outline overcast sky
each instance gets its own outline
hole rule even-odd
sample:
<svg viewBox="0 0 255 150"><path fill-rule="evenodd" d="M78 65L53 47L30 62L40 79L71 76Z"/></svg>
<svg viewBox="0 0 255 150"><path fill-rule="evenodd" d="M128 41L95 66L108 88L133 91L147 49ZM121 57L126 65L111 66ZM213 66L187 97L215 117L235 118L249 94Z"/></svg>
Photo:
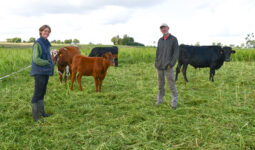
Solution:
<svg viewBox="0 0 255 150"><path fill-rule="evenodd" d="M112 44L110 40L113 36L127 34L134 37L135 41L143 43L147 45L153 45L153 42L158 40L162 36L159 29L160 23L167 23L170 27L170 32L178 38L179 43L192 44L199 42L204 45L212 44L212 42L220 42L226 44L236 44L245 43L244 39L247 33L255 32L255 0L162 0L42 0L7 0L1 1L0 10L0 41L5 41L6 38L17 37L27 40L31 37L38 37L38 28L45 23L52 27L52 32L49 39L63 40L69 38L78 38L80 42L86 44L90 42L95 43Z"/></svg>

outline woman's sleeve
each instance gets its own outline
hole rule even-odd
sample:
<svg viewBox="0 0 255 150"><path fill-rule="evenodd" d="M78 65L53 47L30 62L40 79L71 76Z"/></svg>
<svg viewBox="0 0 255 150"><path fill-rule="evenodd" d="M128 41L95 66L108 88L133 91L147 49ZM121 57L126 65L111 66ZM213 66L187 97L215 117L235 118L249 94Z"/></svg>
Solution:
<svg viewBox="0 0 255 150"><path fill-rule="evenodd" d="M33 61L36 65L43 66L49 65L49 61L47 60L41 59L41 57L42 51L40 46L39 43L35 43L35 45L33 47L33 57L32 55Z"/></svg>

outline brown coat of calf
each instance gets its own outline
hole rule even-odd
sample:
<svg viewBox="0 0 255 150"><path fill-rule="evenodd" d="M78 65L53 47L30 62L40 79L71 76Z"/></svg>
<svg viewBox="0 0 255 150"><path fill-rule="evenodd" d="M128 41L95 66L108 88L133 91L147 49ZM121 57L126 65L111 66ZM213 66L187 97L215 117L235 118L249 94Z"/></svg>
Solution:
<svg viewBox="0 0 255 150"><path fill-rule="evenodd" d="M66 81L70 70L70 75L71 73L72 62L74 57L75 56L80 54L80 51L78 47L74 46L69 46L61 48L60 48L58 52L57 51L57 55L55 51L55 55L56 56L52 55L54 64L55 63L56 65L57 63L59 77L60 81L61 83L62 81L63 75L65 72L65 83Z"/></svg>
<svg viewBox="0 0 255 150"><path fill-rule="evenodd" d="M73 90L73 83L76 77L77 71L79 74L77 78L79 86L79 89L82 90L81 81L82 76L93 76L95 81L96 92L101 91L102 82L106 76L108 67L114 65L112 53L108 53L104 55L102 56L104 57L89 57L80 55L76 55L73 60L72 67L71 85L70 89Z"/></svg>

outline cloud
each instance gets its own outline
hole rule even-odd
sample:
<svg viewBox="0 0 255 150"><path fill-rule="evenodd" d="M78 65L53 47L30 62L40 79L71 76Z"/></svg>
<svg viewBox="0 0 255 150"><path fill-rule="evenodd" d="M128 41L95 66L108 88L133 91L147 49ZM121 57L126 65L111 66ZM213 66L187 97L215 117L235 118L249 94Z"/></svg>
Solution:
<svg viewBox="0 0 255 150"><path fill-rule="evenodd" d="M125 8L144 8L153 6L161 3L165 1L165 0L158 1L152 0L98 0L53 0L55 1L49 0L43 0L45 1L37 0L31 0L33 1L25 0L14 0L16 1L11 1L8 6L8 11L17 15L28 16L39 16L47 14L81 14L88 13L94 10L98 10L108 6L119 6Z"/></svg>
<svg viewBox="0 0 255 150"><path fill-rule="evenodd" d="M158 1L132 0L128 1L114 0L99 1L101 0L71 1L63 1L55 0L53 1L45 0L41 2L24 0L12 0L1 2L0 9L0 40L17 36L26 40L30 37L38 37L38 28L43 24L48 24L52 27L51 40L56 39L63 40L69 38L78 38L83 43L93 43L112 44L110 40L113 36L118 35L122 36L126 34L133 37L137 41L150 46L162 36L159 30L159 25L163 22L170 24L170 32L178 38L179 43L192 44L199 42L205 46L214 42L220 42L226 44L242 44L247 33L255 32L255 20L251 17L255 15L255 1L251 0L191 0L184 0L180 1L168 0Z"/></svg>

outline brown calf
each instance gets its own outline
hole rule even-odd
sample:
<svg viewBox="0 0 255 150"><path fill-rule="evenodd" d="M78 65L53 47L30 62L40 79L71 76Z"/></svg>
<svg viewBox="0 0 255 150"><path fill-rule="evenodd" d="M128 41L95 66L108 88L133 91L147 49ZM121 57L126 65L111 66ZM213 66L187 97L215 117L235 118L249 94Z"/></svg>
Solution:
<svg viewBox="0 0 255 150"><path fill-rule="evenodd" d="M63 76L64 73L65 75L65 83L67 80L67 78L70 72L71 75L71 68L74 55L75 56L81 53L78 47L74 46L68 46L66 47L60 48L58 52L54 51L52 53L52 59L55 64L57 64L59 77L61 83L62 82Z"/></svg>
<svg viewBox="0 0 255 150"><path fill-rule="evenodd" d="M101 57L89 57L80 55L76 55L73 60L72 67L71 85L70 89L73 90L73 84L76 77L77 71L79 74L77 78L79 86L79 89L82 90L81 81L82 76L93 76L95 81L96 92L101 91L102 82L106 76L108 67L114 65L113 58L112 54L110 53L111 52L107 53Z"/></svg>

